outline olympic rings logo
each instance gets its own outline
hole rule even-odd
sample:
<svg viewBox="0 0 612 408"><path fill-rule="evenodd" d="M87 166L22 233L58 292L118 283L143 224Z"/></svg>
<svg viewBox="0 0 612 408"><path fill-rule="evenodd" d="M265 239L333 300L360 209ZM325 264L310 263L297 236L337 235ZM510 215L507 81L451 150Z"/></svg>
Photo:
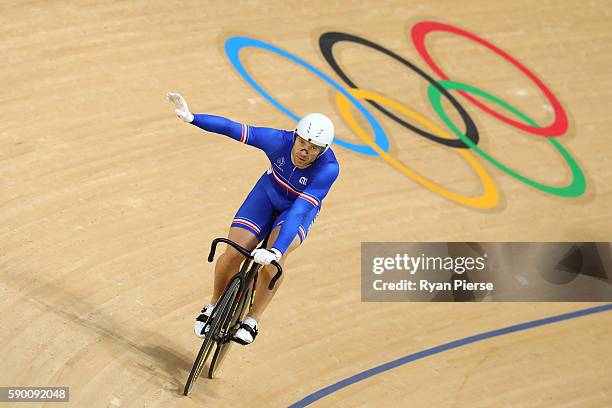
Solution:
<svg viewBox="0 0 612 408"><path fill-rule="evenodd" d="M241 49L249 47L258 48L288 59L316 75L337 91L335 103L342 117L364 144L354 144L336 136L335 144L357 153L370 156L380 156L392 166L422 186L452 201L474 208L492 208L499 203L499 193L490 175L471 152L475 152L494 166L527 185L550 194L565 197L578 197L586 191L585 177L578 164L556 139L567 131L568 124L567 115L558 100L539 78L506 52L478 36L448 24L433 22L418 22L411 30L412 41L421 58L441 80L436 80L408 60L378 44L358 36L340 32L326 32L319 37L319 47L327 63L349 88L345 88L329 76L295 55L264 41L246 37L232 37L226 40L225 51L231 63L242 77L267 101L297 122L300 117L289 110L263 89L244 68L239 56ZM542 127L528 116L503 100L483 90L464 83L453 81L439 68L427 50L425 43L426 36L433 32L445 32L462 37L485 47L511 64L524 74L543 92L554 112L555 118L552 124ZM560 187L542 184L512 169L480 148L478 130L474 122L450 91L454 91L488 114L509 125L528 133L545 137L562 156L571 172L572 180L568 185ZM376 92L360 89L348 76L338 63L333 52L334 45L341 42L351 42L367 47L399 62L428 82L428 98L436 113L457 138L453 138L445 131L424 117L405 106ZM389 154L389 141L380 124L360 101L366 101L371 106L402 126L432 141L455 149L477 173L483 186L483 193L478 196L466 196L451 191L418 174ZM461 131L449 118L441 102L442 96L456 109L464 123L465 131ZM351 104L365 117L374 135L373 139L356 121L350 109ZM476 99L474 94L501 108L512 116L502 114ZM390 108L405 115L424 127L413 126L387 109Z"/></svg>

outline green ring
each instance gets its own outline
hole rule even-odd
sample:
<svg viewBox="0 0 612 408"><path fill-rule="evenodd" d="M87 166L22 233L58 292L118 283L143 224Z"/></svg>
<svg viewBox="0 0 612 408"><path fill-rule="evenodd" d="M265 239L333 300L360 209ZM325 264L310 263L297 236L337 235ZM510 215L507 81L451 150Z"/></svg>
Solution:
<svg viewBox="0 0 612 408"><path fill-rule="evenodd" d="M547 138L552 144L561 154L566 161L570 168L572 173L572 181L568 186L562 187L557 187L545 185L528 178L516 172L498 161L481 149L462 133L452 122L444 110L441 103L441 93L439 89L430 84L428 88L428 96L431 104L436 112L449 128L467 145L491 163L514 178L519 180L528 185L540 190L554 195L566 197L576 197L582 195L586 189L586 183L584 175L578 164L555 138ZM448 90L462 90L475 94L499 105L519 117L532 126L539 126L537 123L515 108L504 101L484 91L466 84L454 81L443 80L438 82L443 87Z"/></svg>

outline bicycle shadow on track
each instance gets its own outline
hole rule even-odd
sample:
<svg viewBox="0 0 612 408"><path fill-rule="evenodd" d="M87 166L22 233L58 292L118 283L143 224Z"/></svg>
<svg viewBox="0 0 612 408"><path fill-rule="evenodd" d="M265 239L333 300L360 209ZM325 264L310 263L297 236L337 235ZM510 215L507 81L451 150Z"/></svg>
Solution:
<svg viewBox="0 0 612 408"><path fill-rule="evenodd" d="M117 324L109 314L85 300L84 296L80 296L66 288L65 278L59 276L52 281L44 283L35 278L28 287L36 287L26 292L15 284L14 289L23 294L12 303L11 308L24 304L28 304L39 310L41 314L52 313L66 321L96 334L98 339L90 341L72 354L63 364L61 369L54 373L54 378L59 378L81 360L93 354L91 349L102 346L110 355L107 361L116 362L127 359L131 365L147 373L138 377L146 378L145 383L154 381L161 388L182 395L183 386L193 362L193 353L196 348L195 344L192 350L186 350L184 346L166 337L159 332L137 327L132 330L121 324ZM154 339L154 341L142 341L138 339ZM61 278L64 284L56 284ZM11 280L4 281L10 285Z"/></svg>

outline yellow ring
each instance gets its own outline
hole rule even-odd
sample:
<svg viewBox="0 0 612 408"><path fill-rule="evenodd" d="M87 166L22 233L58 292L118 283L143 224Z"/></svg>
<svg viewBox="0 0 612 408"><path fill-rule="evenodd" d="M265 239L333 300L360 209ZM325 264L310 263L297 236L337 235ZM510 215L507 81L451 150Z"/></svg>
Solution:
<svg viewBox="0 0 612 408"><path fill-rule="evenodd" d="M350 109L350 102L347 97L339 92L336 96L336 104L343 118L357 135L391 165L424 187L448 199L467 206L485 209L495 207L499 201L499 194L491 177L484 168L467 149L455 149L477 173L484 188L483 194L476 197L465 196L450 191L428 180L410 169L376 145L356 121ZM452 139L448 134L424 117L409 109L403 105L375 92L359 89L351 89L347 90L356 98L371 100L402 112L441 137Z"/></svg>

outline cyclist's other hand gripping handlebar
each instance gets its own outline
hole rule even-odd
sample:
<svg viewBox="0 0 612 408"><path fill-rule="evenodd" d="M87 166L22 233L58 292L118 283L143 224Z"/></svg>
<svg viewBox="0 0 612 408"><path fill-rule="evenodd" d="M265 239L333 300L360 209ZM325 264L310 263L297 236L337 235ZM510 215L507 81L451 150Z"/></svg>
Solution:
<svg viewBox="0 0 612 408"><path fill-rule="evenodd" d="M272 265L277 268L277 272L271 280L267 288L271 291L274 287L276 282L280 277L282 273L282 269L279 263L282 253L275 248L266 249L264 248L259 248L254 250L251 254L253 256L254 262L258 263L262 265Z"/></svg>
<svg viewBox="0 0 612 408"><path fill-rule="evenodd" d="M269 265L272 261L276 261L276 262L280 261L282 254L280 251L275 248L269 248L271 249L263 248L258 248L253 250L251 254L255 262L264 265Z"/></svg>

